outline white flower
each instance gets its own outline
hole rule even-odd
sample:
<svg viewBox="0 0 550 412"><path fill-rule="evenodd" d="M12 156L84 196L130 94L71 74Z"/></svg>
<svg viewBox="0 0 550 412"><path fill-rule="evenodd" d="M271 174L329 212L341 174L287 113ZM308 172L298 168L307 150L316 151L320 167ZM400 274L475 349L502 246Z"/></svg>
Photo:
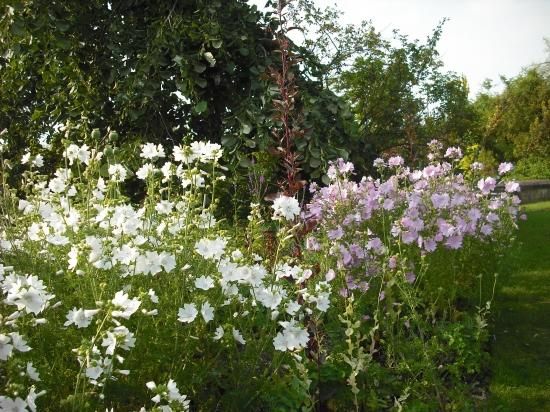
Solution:
<svg viewBox="0 0 550 412"><path fill-rule="evenodd" d="M164 148L159 144L160 145L155 145L152 143L147 143L141 146L142 150L140 154L140 157L147 159L163 158L165 155Z"/></svg>
<svg viewBox="0 0 550 412"><path fill-rule="evenodd" d="M101 346L106 347L105 354L110 356L114 355L115 347L116 349L117 344L123 349L128 350L135 346L135 341L134 334L130 332L125 326L117 326L111 331L107 331L104 337Z"/></svg>
<svg viewBox="0 0 550 412"><path fill-rule="evenodd" d="M143 165L137 170L136 175L139 179L143 180L147 180L148 176L153 173L155 169L154 167L151 163L147 163Z"/></svg>
<svg viewBox="0 0 550 412"><path fill-rule="evenodd" d="M166 215L171 213L172 210L174 206L174 203L167 200L162 200L155 206L155 210L160 214Z"/></svg>
<svg viewBox="0 0 550 412"><path fill-rule="evenodd" d="M505 191L509 193L518 192L521 190L519 183L514 181L509 181L511 182L507 182L505 186Z"/></svg>
<svg viewBox="0 0 550 412"><path fill-rule="evenodd" d="M498 174L501 175L502 175L512 170L513 168L513 164L508 162L503 162L505 163L501 163L498 168Z"/></svg>
<svg viewBox="0 0 550 412"><path fill-rule="evenodd" d="M115 297L112 301L113 305L121 309L122 310L112 310L112 317L122 317L128 320L130 316L137 311L141 303L137 298L129 299L128 294L121 290L116 293Z"/></svg>
<svg viewBox="0 0 550 412"><path fill-rule="evenodd" d="M148 294L152 303L158 303L159 301L158 297L153 289L149 289Z"/></svg>
<svg viewBox="0 0 550 412"><path fill-rule="evenodd" d="M201 314L203 318L206 323L214 319L214 309L210 304L209 302L206 302L202 304L201 310Z"/></svg>
<svg viewBox="0 0 550 412"><path fill-rule="evenodd" d="M80 147L74 144L69 145L64 153L64 157L68 159L70 165L73 165L75 159L85 164L88 165L90 161L90 152L89 147L85 144Z"/></svg>
<svg viewBox="0 0 550 412"><path fill-rule="evenodd" d="M111 176L111 180L115 181L116 182L122 182L126 179L127 175L127 172L125 168L120 164L113 164L109 166L108 171L109 175Z"/></svg>
<svg viewBox="0 0 550 412"><path fill-rule="evenodd" d="M292 220L299 215L300 211L300 207L297 199L291 197L283 196L276 198L272 207L274 210L274 219L284 218L288 220Z"/></svg>
<svg viewBox="0 0 550 412"><path fill-rule="evenodd" d="M26 368L26 372L30 379L35 381L39 381L41 380L37 371L34 367L32 363L33 362L27 362Z"/></svg>
<svg viewBox="0 0 550 412"><path fill-rule="evenodd" d="M277 334L273 341L274 346L276 350L283 351L299 349L305 348L309 340L309 336L307 331L303 328L297 326L294 320L290 322L285 322L283 321L279 322L282 327L283 325L283 331Z"/></svg>
<svg viewBox="0 0 550 412"><path fill-rule="evenodd" d="M216 329L213 339L216 340L220 340L224 335L224 330L222 326L218 326Z"/></svg>
<svg viewBox="0 0 550 412"><path fill-rule="evenodd" d="M31 155L29 151L26 151L24 155L22 156L21 160L21 164L27 164L29 162L30 158Z"/></svg>
<svg viewBox="0 0 550 412"><path fill-rule="evenodd" d="M182 162L186 164L188 164L192 163L197 159L197 155L193 152L189 146L175 146L173 150L173 156L175 161L178 162Z"/></svg>
<svg viewBox="0 0 550 412"><path fill-rule="evenodd" d="M178 321L185 323L191 323L196 317L198 313L197 309L195 305L196 304L184 304L184 307L179 309L178 314Z"/></svg>
<svg viewBox="0 0 550 412"><path fill-rule="evenodd" d="M67 320L64 324L64 326L68 326L72 324L76 325L77 328L84 328L90 325L92 320L93 316L99 312L99 309L92 310L78 309L75 306L66 316Z"/></svg>
<svg viewBox="0 0 550 412"><path fill-rule="evenodd" d="M27 352L31 350L31 349L27 344L26 340L17 332L11 332L10 334L13 346L14 349L20 352Z"/></svg>
<svg viewBox="0 0 550 412"><path fill-rule="evenodd" d="M195 287L202 290L208 290L214 287L214 279L210 277L205 276L201 276L195 280Z"/></svg>
<svg viewBox="0 0 550 412"><path fill-rule="evenodd" d="M13 349L13 345L9 342L11 342L11 340L10 336L4 334L0 334L0 360L6 360L11 356Z"/></svg>
<svg viewBox="0 0 550 412"><path fill-rule="evenodd" d="M98 365L86 368L86 370L85 375L92 380L97 380L99 377L103 372L103 367L99 365Z"/></svg>
<svg viewBox="0 0 550 412"><path fill-rule="evenodd" d="M301 307L302 306L298 303L294 301L289 301L291 302L287 303L285 311L290 315L293 316Z"/></svg>
<svg viewBox="0 0 550 412"><path fill-rule="evenodd" d="M227 244L227 240L219 237L212 240L204 238L195 243L195 251L206 259L219 259L223 256L224 250Z"/></svg>
<svg viewBox="0 0 550 412"><path fill-rule="evenodd" d="M174 255L165 252L161 252L159 255L159 259L160 263L166 272L169 273L176 267L176 261Z"/></svg>
<svg viewBox="0 0 550 412"><path fill-rule="evenodd" d="M14 399L4 396L0 396L0 411L21 412L27 412L27 404L25 401L18 397Z"/></svg>
<svg viewBox="0 0 550 412"><path fill-rule="evenodd" d="M41 293L32 287L19 294L19 298L17 301L17 305L20 310L24 307L27 312L37 314L42 311L45 301Z"/></svg>
<svg viewBox="0 0 550 412"><path fill-rule="evenodd" d="M244 345L246 342L239 330L233 328L232 333L234 340Z"/></svg>
<svg viewBox="0 0 550 412"><path fill-rule="evenodd" d="M210 67L214 67L216 63L216 61L212 53L210 52L205 52L203 56L204 56L205 60L207 60L210 65Z"/></svg>
<svg viewBox="0 0 550 412"><path fill-rule="evenodd" d="M90 154L89 147L85 144L78 149L78 150L76 154L76 158L81 162L87 165L89 164L90 160Z"/></svg>

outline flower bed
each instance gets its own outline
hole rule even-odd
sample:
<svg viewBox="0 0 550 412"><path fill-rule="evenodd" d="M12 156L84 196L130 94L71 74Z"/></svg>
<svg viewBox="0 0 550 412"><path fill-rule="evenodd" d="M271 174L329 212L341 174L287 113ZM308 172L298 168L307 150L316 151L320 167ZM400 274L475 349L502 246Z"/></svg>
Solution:
<svg viewBox="0 0 550 412"><path fill-rule="evenodd" d="M0 408L24 410L304 410L323 408L330 410L382 410L396 408L452 409L472 406L472 395L481 391L488 318L496 280L495 265L511 244L519 207L518 185L510 181L502 193L494 193L497 179L476 177L469 181L454 169L461 151L452 147L445 152L434 140L428 166L411 172L399 157L376 161L383 178L352 181L353 165L340 160L329 167L330 184L324 188L311 185L312 200L301 209L297 199L281 196L269 207L253 204L247 223L236 227L217 219L219 185L225 180L219 161L222 154L219 145L201 142L175 148L168 162L163 148L149 143L142 146L143 165L134 172L148 193L140 205L131 204L124 195L124 184L132 172L117 157L116 149L102 151L70 143L65 150L67 165L52 176L39 175L36 158L27 156L26 192L18 195L3 183L2 206L6 212L1 237L0 281L3 294L0 323ZM499 171L504 174L512 167L504 163Z"/></svg>

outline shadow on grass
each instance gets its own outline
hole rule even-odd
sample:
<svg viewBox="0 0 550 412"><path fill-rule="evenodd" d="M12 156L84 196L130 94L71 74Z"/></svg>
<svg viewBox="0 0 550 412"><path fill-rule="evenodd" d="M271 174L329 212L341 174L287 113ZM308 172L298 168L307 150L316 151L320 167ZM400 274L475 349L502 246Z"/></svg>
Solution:
<svg viewBox="0 0 550 412"><path fill-rule="evenodd" d="M550 411L550 202L544 202L526 206L528 219L520 224L519 240L521 244L516 269L503 280L503 285L497 297L495 329L492 356L492 373L488 406L488 411Z"/></svg>

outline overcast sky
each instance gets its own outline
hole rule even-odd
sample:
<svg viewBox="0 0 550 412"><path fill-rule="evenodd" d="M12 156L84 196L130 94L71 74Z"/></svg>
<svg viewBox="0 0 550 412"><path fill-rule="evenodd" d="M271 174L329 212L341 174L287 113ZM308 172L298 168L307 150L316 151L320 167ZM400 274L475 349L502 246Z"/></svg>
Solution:
<svg viewBox="0 0 550 412"><path fill-rule="evenodd" d="M362 20L371 20L378 31L390 37L393 29L398 29L411 38L425 39L442 19L446 17L450 20L445 25L438 49L446 69L465 75L469 82L472 98L477 93L484 79L491 78L498 84L499 75L514 77L525 67L548 59L543 37L550 38L550 0L339 0L336 7L344 12L343 23L358 23ZM335 0L315 0L319 6L335 5ZM265 0L250 0L250 4L261 6L265 5Z"/></svg>

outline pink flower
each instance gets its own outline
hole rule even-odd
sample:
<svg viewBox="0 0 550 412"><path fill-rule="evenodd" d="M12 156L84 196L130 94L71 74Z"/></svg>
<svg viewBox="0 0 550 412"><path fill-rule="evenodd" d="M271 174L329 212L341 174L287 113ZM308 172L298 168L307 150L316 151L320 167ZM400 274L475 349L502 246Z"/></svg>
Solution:
<svg viewBox="0 0 550 412"><path fill-rule="evenodd" d="M452 159L458 159L462 158L462 152L460 148L456 147L450 147L446 149L445 157Z"/></svg>
<svg viewBox="0 0 550 412"><path fill-rule="evenodd" d="M512 170L513 168L513 167L512 163L504 162L506 163L501 163L498 168L498 174L501 175L502 175Z"/></svg>
<svg viewBox="0 0 550 412"><path fill-rule="evenodd" d="M459 249L462 245L463 238L462 235L456 235L449 237L445 243L445 245L449 247L451 249Z"/></svg>
<svg viewBox="0 0 550 412"><path fill-rule="evenodd" d="M496 183L495 179L491 177L487 177L487 178L479 180L477 186L482 193L482 194L486 195L490 193L495 187Z"/></svg>
<svg viewBox="0 0 550 412"><path fill-rule="evenodd" d="M388 159L388 165L391 167L396 167L400 166L404 164L404 159L400 156L393 156Z"/></svg>
<svg viewBox="0 0 550 412"><path fill-rule="evenodd" d="M339 226L335 229L331 230L328 231L328 236L330 240L337 240L342 238L344 234L343 230L341 226Z"/></svg>
<svg viewBox="0 0 550 412"><path fill-rule="evenodd" d="M509 181L511 182L507 182L505 186L505 191L509 193L518 192L520 191L520 184L514 181Z"/></svg>
<svg viewBox="0 0 550 412"><path fill-rule="evenodd" d="M433 239L425 239L423 242L424 249L428 252L432 252L436 250L437 244Z"/></svg>
<svg viewBox="0 0 550 412"><path fill-rule="evenodd" d="M431 197L432 202L433 206L437 209L444 209L448 207L450 201L450 197L449 194L445 193L441 194L437 193L433 193Z"/></svg>

